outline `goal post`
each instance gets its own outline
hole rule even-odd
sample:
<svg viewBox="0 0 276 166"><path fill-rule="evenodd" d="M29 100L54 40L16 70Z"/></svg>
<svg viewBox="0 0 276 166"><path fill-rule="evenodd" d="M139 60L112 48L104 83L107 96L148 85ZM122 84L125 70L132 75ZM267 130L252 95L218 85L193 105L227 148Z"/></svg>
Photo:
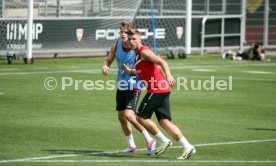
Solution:
<svg viewBox="0 0 276 166"><path fill-rule="evenodd" d="M33 62L32 49L33 39L32 35L33 29L33 0L29 0L28 3L28 16L27 33L27 55L26 59L27 57L27 62L28 64L32 64Z"/></svg>
<svg viewBox="0 0 276 166"><path fill-rule="evenodd" d="M185 29L186 27L185 32L185 53L187 54L191 54L191 36L192 30L191 32L192 26L192 0L186 0L186 24Z"/></svg>
<svg viewBox="0 0 276 166"><path fill-rule="evenodd" d="M24 59L24 63L28 63L27 58L27 38L28 10L28 1L10 0L2 0L0 4L1 13L0 22L0 57L1 59L5 58L7 59L9 64L11 64L12 60L21 58ZM32 31L30 34L32 35Z"/></svg>

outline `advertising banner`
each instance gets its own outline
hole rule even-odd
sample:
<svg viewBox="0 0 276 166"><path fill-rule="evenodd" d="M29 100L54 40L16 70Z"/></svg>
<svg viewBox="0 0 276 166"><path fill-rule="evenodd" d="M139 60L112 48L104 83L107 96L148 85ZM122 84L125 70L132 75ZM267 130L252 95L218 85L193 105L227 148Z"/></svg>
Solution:
<svg viewBox="0 0 276 166"><path fill-rule="evenodd" d="M113 43L119 38L120 31L119 28L119 23L124 19L82 19L84 20L76 19L55 19L51 20L34 20L33 25L33 50L59 50L70 49L79 50L84 49L89 50L104 49L108 50ZM153 36L155 34L157 48L178 47L184 47L185 43L185 18L155 18L155 32L152 32L151 19L143 19L139 18L134 21L134 25L140 30L144 45L152 46ZM26 50L27 44L27 21L13 20L0 20L1 30L0 35L2 38L0 42L0 50ZM200 47L201 19L197 18L192 20L192 47ZM235 44L239 45L239 40L234 40Z"/></svg>

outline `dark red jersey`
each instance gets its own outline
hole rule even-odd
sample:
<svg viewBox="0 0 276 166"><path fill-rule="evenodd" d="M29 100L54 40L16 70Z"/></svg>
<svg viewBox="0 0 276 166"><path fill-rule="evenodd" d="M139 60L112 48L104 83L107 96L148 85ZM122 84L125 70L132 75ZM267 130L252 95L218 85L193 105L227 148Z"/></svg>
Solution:
<svg viewBox="0 0 276 166"><path fill-rule="evenodd" d="M142 80L144 81L145 85L147 88L147 93L164 93L172 91L167 81L158 65L151 62L142 60L141 58L141 54L143 50L149 50L150 48L146 46L142 46L136 56L136 59L135 68L137 72L138 77Z"/></svg>

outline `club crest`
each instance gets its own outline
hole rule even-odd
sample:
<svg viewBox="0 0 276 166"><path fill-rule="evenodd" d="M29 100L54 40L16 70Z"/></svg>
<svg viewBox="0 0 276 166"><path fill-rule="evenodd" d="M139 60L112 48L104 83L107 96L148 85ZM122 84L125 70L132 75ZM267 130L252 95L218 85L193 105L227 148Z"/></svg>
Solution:
<svg viewBox="0 0 276 166"><path fill-rule="evenodd" d="M176 34L178 39L181 39L183 35L183 27L176 27Z"/></svg>
<svg viewBox="0 0 276 166"><path fill-rule="evenodd" d="M76 36L78 41L82 41L80 40L82 39L84 30L82 28L78 28L77 30L76 28Z"/></svg>

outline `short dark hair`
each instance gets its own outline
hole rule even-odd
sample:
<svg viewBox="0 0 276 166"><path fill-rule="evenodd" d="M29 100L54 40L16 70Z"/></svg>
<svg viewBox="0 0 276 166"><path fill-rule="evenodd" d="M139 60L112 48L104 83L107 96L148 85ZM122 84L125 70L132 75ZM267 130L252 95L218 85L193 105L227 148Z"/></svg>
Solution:
<svg viewBox="0 0 276 166"><path fill-rule="evenodd" d="M255 42L254 49L260 48L258 47L263 46L263 43L259 42L258 42L256 44Z"/></svg>

